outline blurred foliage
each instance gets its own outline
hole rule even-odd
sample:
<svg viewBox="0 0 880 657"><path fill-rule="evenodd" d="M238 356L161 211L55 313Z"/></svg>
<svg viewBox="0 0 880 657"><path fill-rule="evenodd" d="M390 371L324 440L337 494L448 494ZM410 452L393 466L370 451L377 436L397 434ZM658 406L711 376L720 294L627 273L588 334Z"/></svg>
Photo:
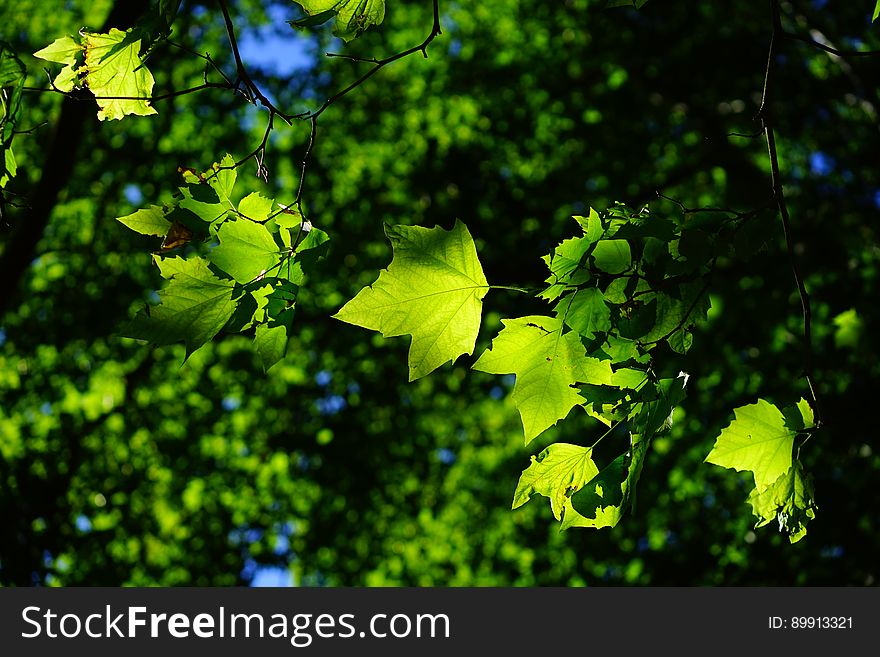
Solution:
<svg viewBox="0 0 880 657"><path fill-rule="evenodd" d="M1 281L12 298L0 320L0 583L26 585L231 585L248 583L261 566L289 567L296 583L327 585L868 585L877 583L879 444L869 413L879 378L879 283L878 58L839 59L806 44L786 40L778 54L772 109L798 255L813 302L815 363L826 425L800 454L813 475L818 513L807 538L794 545L770 528L753 532L748 478L702 463L734 408L764 398L786 405L802 397L801 313L777 218L769 211L740 237L751 258L719 261L712 283L712 309L687 356L669 356L670 367L690 373L689 394L643 468L637 508L613 531L558 530L542 502L509 510L516 481L532 454L554 441L591 445L602 426L579 412L524 449L519 419L508 397L512 381L471 371L468 358L408 384L405 339L388 340L329 318L391 260L382 222L451 227L457 217L469 225L490 282L534 287L547 275L539 258L575 229L569 216L619 201L677 212L671 201L655 201L657 189L691 207L758 208L771 194L765 144L741 135L755 132L770 29L768 4L731 0L708 3L649 2L641 9L605 9L605 0L543 3L489 0L476 3L441 3L443 32L428 52L393 63L323 114L303 187L306 215L332 238L330 252L299 297L288 356L266 376L245 337L227 337L207 344L182 365L184 345L154 348L118 336L118 328L152 297L162 281L149 253L157 240L132 234L113 219L168 198L179 183L178 166L204 169L226 151L242 158L262 139L266 116L227 91L213 89L156 103L158 115L99 125L90 99L75 149L57 153L60 94L27 92L15 147L19 173L6 187L19 204L5 215L0 262L13 257L8 237L33 218L27 207L46 175L71 167L22 279ZM420 43L432 27L431 5L423 0L389 2L383 24L346 45L324 30L295 32L285 22L302 16L291 2L241 0L232 5L237 31L295 44L314 56L302 66L254 69L251 75L282 108L313 109L370 65L321 55L325 50L378 58ZM0 3L5 36L29 70L28 86L46 86L46 75L31 54L65 34L101 29L114 1ZM820 35L840 47L880 48L880 36L864 3L807 1L783 5L788 28ZM281 200L295 196L309 125L275 126L267 151L268 185L255 176L256 162L239 170L240 186ZM221 15L215 2L185 1L171 39L234 70ZM202 83L205 60L161 42L148 58L157 94ZM487 347L503 318L544 312L544 303L509 292L489 297L476 353Z"/></svg>

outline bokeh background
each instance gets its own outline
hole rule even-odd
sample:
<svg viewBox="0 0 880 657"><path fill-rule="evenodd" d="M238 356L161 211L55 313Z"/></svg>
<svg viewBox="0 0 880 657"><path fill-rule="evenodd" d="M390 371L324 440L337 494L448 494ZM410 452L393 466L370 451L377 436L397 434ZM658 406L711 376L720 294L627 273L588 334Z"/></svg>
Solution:
<svg viewBox="0 0 880 657"><path fill-rule="evenodd" d="M226 91L212 90L158 103L158 116L99 124L91 100L63 110L59 95L28 93L25 126L36 130L15 140L21 171L9 189L32 199L45 177L58 176L60 193L32 249L20 249L14 236L36 218L27 208L11 208L0 231L3 307L0 312L0 581L7 585L876 585L880 552L877 437L880 187L878 118L880 58L839 59L801 42L785 41L778 51L771 101L797 251L813 302L816 373L828 428L813 436L800 455L814 476L818 512L805 539L791 547L772 525L755 531L746 500L749 476L701 463L735 407L763 398L785 405L808 393L801 377L801 313L778 218L770 211L754 222L736 257L721 262L711 287L712 310L687 356L663 354L662 368L690 373L689 393L670 432L655 442L638 487L638 506L615 530L560 532L543 498L511 512L512 492L530 456L555 439L590 445L602 428L579 411L525 449L517 413L508 399L513 380L473 372L466 357L413 384L407 383L406 338L387 340L329 317L391 261L382 223L451 226L457 217L470 226L490 284L536 287L546 276L539 258L578 228L569 216L622 201L676 214L676 204L656 199L657 190L688 205L752 209L771 197L765 142L729 133L754 133L771 29L769 3L744 0L688 3L651 0L641 9L604 9L605 0L441 2L443 32L428 52L391 65L322 115L303 196L309 218L332 236L330 252L301 294L288 357L265 375L244 337L226 337L202 348L182 366L183 346L156 349L117 336L117 328L162 285L149 253L157 244L125 229L113 218L171 198L181 165L204 169L227 152L242 157L259 143L267 115ZM421 42L432 26L430 1L389 0L385 24L346 46L326 29L296 33L284 21L300 16L292 1L240 0L231 4L244 58L254 77L279 106L297 111L315 107L368 65L322 55L328 51L380 57ZM28 55L63 34L102 27L114 4L111 0L54 0L38 3L0 2L0 31L28 64L30 85L46 85L43 63ZM844 48L880 48L880 27L871 25L872 1L800 0L782 3L786 28ZM257 178L254 162L240 169L238 189L293 200L309 126L298 123L272 132L267 155L268 185ZM235 70L216 2L185 1L171 38ZM161 44L149 58L158 93L201 83L204 60ZM477 355L500 327L500 318L547 312L545 303L518 293L493 290L486 301ZM136 14L146 0L115 0Z"/></svg>

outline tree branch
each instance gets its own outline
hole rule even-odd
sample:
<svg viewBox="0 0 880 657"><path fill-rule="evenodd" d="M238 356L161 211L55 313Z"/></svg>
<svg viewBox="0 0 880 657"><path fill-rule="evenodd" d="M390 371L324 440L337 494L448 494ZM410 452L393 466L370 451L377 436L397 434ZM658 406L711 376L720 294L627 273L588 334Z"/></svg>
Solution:
<svg viewBox="0 0 880 657"><path fill-rule="evenodd" d="M310 134L302 162L300 182L294 203L301 212L301 205L304 181L309 158L314 147L317 133L317 118L333 104L355 89L363 84L387 65L416 53L420 52L427 58L427 49L436 37L442 34L440 21L439 0L432 0L433 14L433 24L430 32L420 44L382 59L345 56L332 53L326 53L328 57L342 57L359 62L368 62L374 64L371 68L358 78L344 88L328 98L324 102L318 109L297 115L291 118L310 120Z"/></svg>
<svg viewBox="0 0 880 657"><path fill-rule="evenodd" d="M243 95L254 105L258 102L290 125L292 117L278 109L262 92L250 76L241 58L233 23L225 0L218 0L219 5L223 16L228 38L235 62L237 71L237 77L235 88L241 91L240 85L244 85Z"/></svg>
<svg viewBox="0 0 880 657"><path fill-rule="evenodd" d="M836 56L844 58L848 58L871 57L880 55L880 50L870 50L866 51L856 50L841 50L827 45L812 38L783 30L780 35L786 38L802 42L810 45Z"/></svg>
<svg viewBox="0 0 880 657"><path fill-rule="evenodd" d="M785 34L782 27L779 0L771 0L771 6L773 30L769 52L762 102L759 114L766 138L771 169L771 182L782 224L789 263L794 276L802 308L803 328L804 373L811 395L810 404L814 413L817 427L821 425L821 417L812 366L813 356L811 329L812 314L809 296L801 274L795 253L790 216L781 179L776 142L771 118L767 103L769 98L772 65L777 39Z"/></svg>

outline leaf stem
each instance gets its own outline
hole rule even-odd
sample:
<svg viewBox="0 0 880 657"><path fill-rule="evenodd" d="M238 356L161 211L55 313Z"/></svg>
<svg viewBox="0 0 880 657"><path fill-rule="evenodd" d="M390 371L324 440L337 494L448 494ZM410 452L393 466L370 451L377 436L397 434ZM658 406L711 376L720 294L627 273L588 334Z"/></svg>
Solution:
<svg viewBox="0 0 880 657"><path fill-rule="evenodd" d="M496 285L489 285L487 289L494 290L492 289L501 290L506 290L518 292L531 295L534 294L535 290L527 288L523 288L514 286Z"/></svg>

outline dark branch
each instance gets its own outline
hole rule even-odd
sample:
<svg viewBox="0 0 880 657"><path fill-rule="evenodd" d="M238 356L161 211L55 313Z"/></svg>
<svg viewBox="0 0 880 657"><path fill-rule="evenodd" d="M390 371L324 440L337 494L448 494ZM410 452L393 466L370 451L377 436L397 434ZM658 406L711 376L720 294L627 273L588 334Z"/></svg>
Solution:
<svg viewBox="0 0 880 657"><path fill-rule="evenodd" d="M358 62L368 62L374 64L371 68L358 78L344 88L328 98L324 102L318 109L293 116L292 118L309 120L311 124L310 135L303 158L301 172L300 182L294 203L301 212L301 205L304 181L309 158L314 147L317 133L317 120L320 115L336 102L363 84L387 65L416 53L420 52L427 58L427 49L436 37L442 34L440 21L439 0L432 0L433 12L433 24L430 32L420 44L382 59L368 58L327 53L327 57L341 57Z"/></svg>
<svg viewBox="0 0 880 657"><path fill-rule="evenodd" d="M781 179L776 142L771 118L767 109L767 103L769 96L772 64L776 39L785 35L782 27L779 0L771 0L771 6L773 29L761 108L759 112L766 138L771 169L771 182L782 224L789 263L794 276L802 308L803 324L804 373L811 395L810 403L813 410L817 426L821 426L821 417L812 366L813 356L811 329L812 314L809 296L801 274L795 253L790 216Z"/></svg>
<svg viewBox="0 0 880 657"><path fill-rule="evenodd" d="M781 35L785 38L802 42L822 50L833 55L844 58L855 58L876 56L880 55L880 50L841 50L830 46L806 36L785 31L781 31Z"/></svg>
<svg viewBox="0 0 880 657"><path fill-rule="evenodd" d="M237 73L236 89L240 90L250 103L254 104L258 102L282 119L289 125L292 117L278 109L262 92L250 76L241 58L234 27L228 8L226 0L218 0L223 16L230 45L236 65ZM244 89L240 89L243 84Z"/></svg>
<svg viewBox="0 0 880 657"><path fill-rule="evenodd" d="M326 100L318 109L298 116L297 118L313 119L319 116L332 104L362 84L384 67L394 62L416 53L420 52L427 58L427 48L436 37L442 34L439 13L439 0L433 0L433 23L431 31L422 43L383 59L370 59L345 56L346 58L354 60L374 63L373 67L349 85ZM327 57L339 57L341 56L327 52Z"/></svg>
<svg viewBox="0 0 880 657"><path fill-rule="evenodd" d="M157 102L197 92L211 88L232 89L231 85L225 82L207 82L190 88L168 92L154 96L100 96L92 95L86 96L68 91L64 91L54 86L49 88L23 86L23 91L41 93L57 93L76 100L88 100L93 99L97 101L104 100L126 100L150 102Z"/></svg>

